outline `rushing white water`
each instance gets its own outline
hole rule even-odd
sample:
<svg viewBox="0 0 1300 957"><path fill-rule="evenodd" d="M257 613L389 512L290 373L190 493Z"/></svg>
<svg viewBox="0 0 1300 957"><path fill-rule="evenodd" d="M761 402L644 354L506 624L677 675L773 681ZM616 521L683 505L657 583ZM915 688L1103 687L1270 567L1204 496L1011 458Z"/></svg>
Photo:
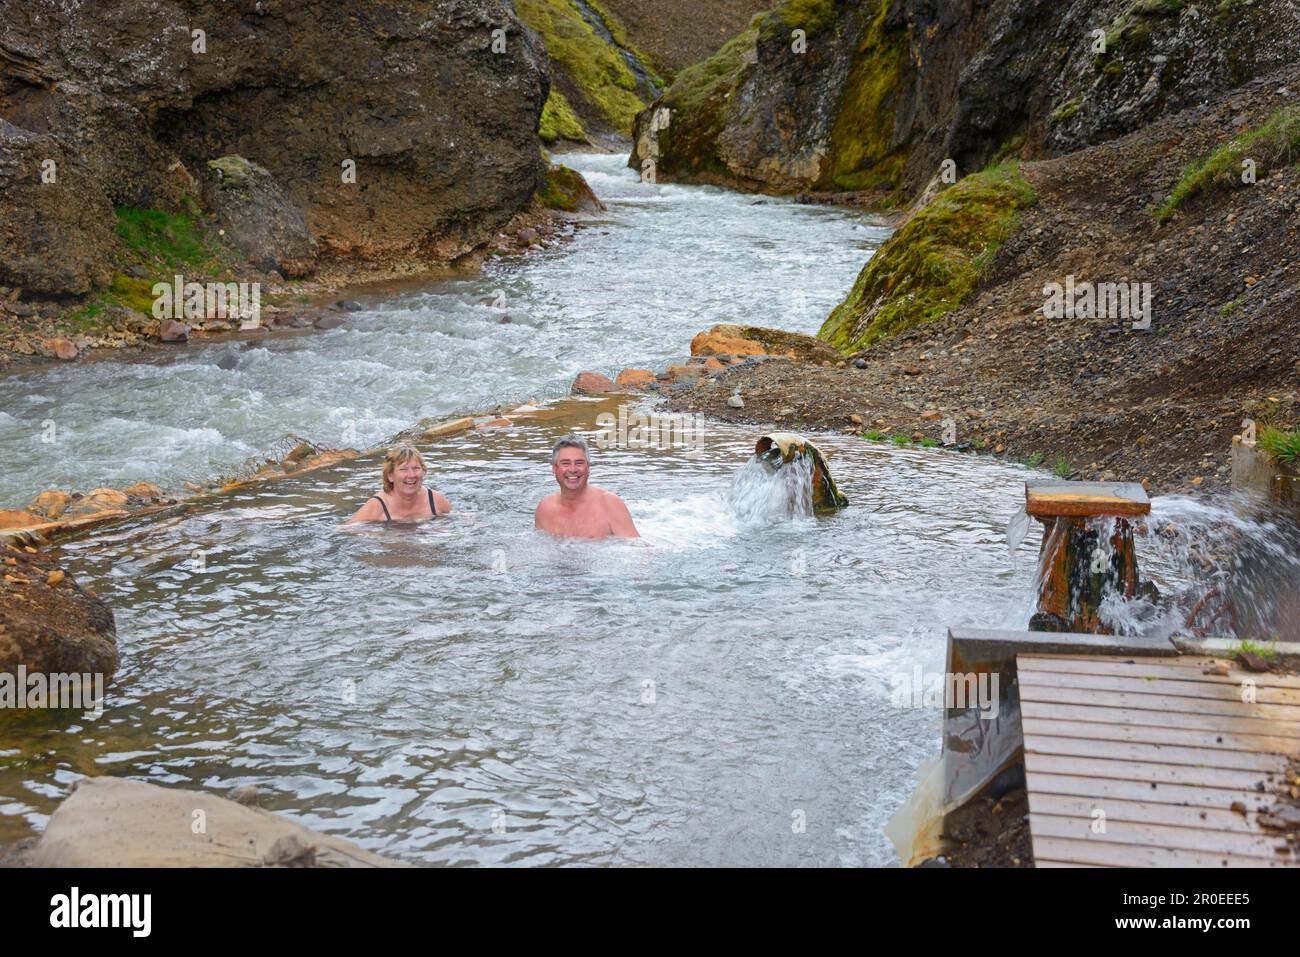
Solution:
<svg viewBox="0 0 1300 957"><path fill-rule="evenodd" d="M192 345L150 359L63 366L0 379L0 507L20 507L45 487L81 490L148 480L173 488L230 472L292 432L327 446L369 447L427 415L481 411L497 403L562 395L583 368L612 374L629 365L653 367L688 353L691 336L715 322L745 322L814 333L888 230L840 209L739 195L718 189L642 183L622 156L595 154L562 158L583 173L609 210L599 221L579 231L571 243L522 260L493 262L482 276L418 288L380 287L347 295L368 307L334 330L235 343ZM217 362L233 355L238 365L224 370Z"/></svg>

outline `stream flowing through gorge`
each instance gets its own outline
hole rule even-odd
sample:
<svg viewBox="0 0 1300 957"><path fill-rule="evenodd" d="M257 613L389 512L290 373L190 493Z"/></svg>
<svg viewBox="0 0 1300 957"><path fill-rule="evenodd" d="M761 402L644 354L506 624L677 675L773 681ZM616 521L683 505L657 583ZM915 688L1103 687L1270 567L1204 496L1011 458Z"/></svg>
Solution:
<svg viewBox="0 0 1300 957"><path fill-rule="evenodd" d="M881 828L911 790L917 765L937 753L942 710L897 705L894 690L916 672L942 672L948 626L1023 627L1032 609L1037 533L1010 552L1005 529L1037 471L992 459L833 435L815 437L851 506L821 519L735 506L733 483L763 429L709 423L693 449L596 449L591 480L625 498L644 540L594 543L551 540L531 528L534 504L555 487L546 459L551 444L571 428L588 432L623 399L562 400L509 428L465 432L421 445L435 486L454 503L452 517L405 529L339 526L376 487L382 452L105 527L57 548L66 569L114 609L123 664L98 721L42 712L0 716L0 843L37 832L78 776L108 774L221 793L256 783L265 807L406 861L431 864L888 865L897 859ZM200 346L144 360L117 359L0 378L1 500L19 506L40 488L198 481L235 468L293 432L332 446L350 429L357 447L373 446L425 416L481 410L498 402L559 398L578 370L657 365L683 353L694 332L728 320L813 333L888 231L850 212L695 187L642 184L619 156L568 156L610 208L567 246L522 260L492 263L483 276L370 296L343 327L325 333ZM1141 567L1168 592L1188 585L1179 549L1153 534L1139 543ZM1223 521L1222 510L1173 498L1155 500L1155 515L1182 525ZM59 423L55 444L40 441L44 420ZM504 309L481 303L501 290Z"/></svg>

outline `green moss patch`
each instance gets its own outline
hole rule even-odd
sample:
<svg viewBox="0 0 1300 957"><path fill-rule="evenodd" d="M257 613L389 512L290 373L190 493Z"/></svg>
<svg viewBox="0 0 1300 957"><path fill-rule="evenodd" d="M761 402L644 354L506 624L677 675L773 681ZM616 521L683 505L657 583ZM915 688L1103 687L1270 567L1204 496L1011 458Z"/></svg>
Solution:
<svg viewBox="0 0 1300 957"><path fill-rule="evenodd" d="M566 97L553 85L541 115L539 130L539 136L544 142L549 144L561 139L577 142L587 142L586 130Z"/></svg>
<svg viewBox="0 0 1300 957"><path fill-rule="evenodd" d="M573 5L565 0L517 0L516 7L520 19L540 35L552 60L561 65L593 110L617 130L630 135L635 115L645 106L636 93L636 79L620 52L601 38Z"/></svg>
<svg viewBox="0 0 1300 957"><path fill-rule="evenodd" d="M161 265L171 269L208 267L218 263L218 253L208 241L205 231L195 218L189 215L125 207L116 207L116 234L126 252L133 258Z"/></svg>
<svg viewBox="0 0 1300 957"><path fill-rule="evenodd" d="M862 271L847 298L830 315L818 335L842 352L851 353L917 324L938 318L960 305L972 293L997 251L1017 226L1020 211L1036 203L1036 194L1015 162L1008 162L962 179L919 211L881 247Z"/></svg>
<svg viewBox="0 0 1300 957"><path fill-rule="evenodd" d="M563 165L556 165L549 168L546 174L544 188L536 194L538 201L547 208L569 212L573 212L578 210L582 196L588 192L589 188L579 173Z"/></svg>
<svg viewBox="0 0 1300 957"><path fill-rule="evenodd" d="M889 7L888 0L882 0L878 14L861 41L846 83L830 138L825 172L819 185L851 190L897 187L907 158L906 147L891 148L895 122L894 98L901 82L902 70L909 57L907 29L888 31L884 27Z"/></svg>
<svg viewBox="0 0 1300 957"><path fill-rule="evenodd" d="M1189 198L1217 187L1242 185L1243 161L1249 158L1256 163L1256 176L1261 176L1277 165L1293 163L1300 159L1300 107L1284 107L1271 115L1263 124L1237 137L1205 158L1188 165L1168 198L1153 211L1156 221L1165 223Z"/></svg>
<svg viewBox="0 0 1300 957"><path fill-rule="evenodd" d="M786 0L773 9L763 28L765 38L778 31L801 29L809 36L834 24L836 13L836 3L832 0Z"/></svg>

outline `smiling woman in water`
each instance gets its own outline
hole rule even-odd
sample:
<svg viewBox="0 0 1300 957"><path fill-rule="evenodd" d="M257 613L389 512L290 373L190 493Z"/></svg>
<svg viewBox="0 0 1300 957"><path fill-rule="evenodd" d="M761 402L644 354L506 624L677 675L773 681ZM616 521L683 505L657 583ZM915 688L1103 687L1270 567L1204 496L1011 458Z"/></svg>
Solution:
<svg viewBox="0 0 1300 957"><path fill-rule="evenodd" d="M383 490L370 498L349 521L349 523L383 521L416 521L451 513L452 508L448 500L438 492L425 488L423 484L426 468L420 453L410 444L401 444L389 451L385 457L382 472Z"/></svg>

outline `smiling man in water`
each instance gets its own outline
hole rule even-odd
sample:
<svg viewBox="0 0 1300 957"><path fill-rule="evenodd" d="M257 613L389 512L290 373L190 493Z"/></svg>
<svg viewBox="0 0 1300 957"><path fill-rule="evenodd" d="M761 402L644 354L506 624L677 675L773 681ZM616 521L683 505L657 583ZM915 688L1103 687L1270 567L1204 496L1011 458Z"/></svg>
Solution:
<svg viewBox="0 0 1300 957"><path fill-rule="evenodd" d="M571 434L559 440L552 449L551 459L553 472L561 491L547 496L538 504L535 514L535 527L555 535L593 539L612 537L635 538L639 536L628 508L618 496L601 488L588 485L589 463L587 443L581 437Z"/></svg>

